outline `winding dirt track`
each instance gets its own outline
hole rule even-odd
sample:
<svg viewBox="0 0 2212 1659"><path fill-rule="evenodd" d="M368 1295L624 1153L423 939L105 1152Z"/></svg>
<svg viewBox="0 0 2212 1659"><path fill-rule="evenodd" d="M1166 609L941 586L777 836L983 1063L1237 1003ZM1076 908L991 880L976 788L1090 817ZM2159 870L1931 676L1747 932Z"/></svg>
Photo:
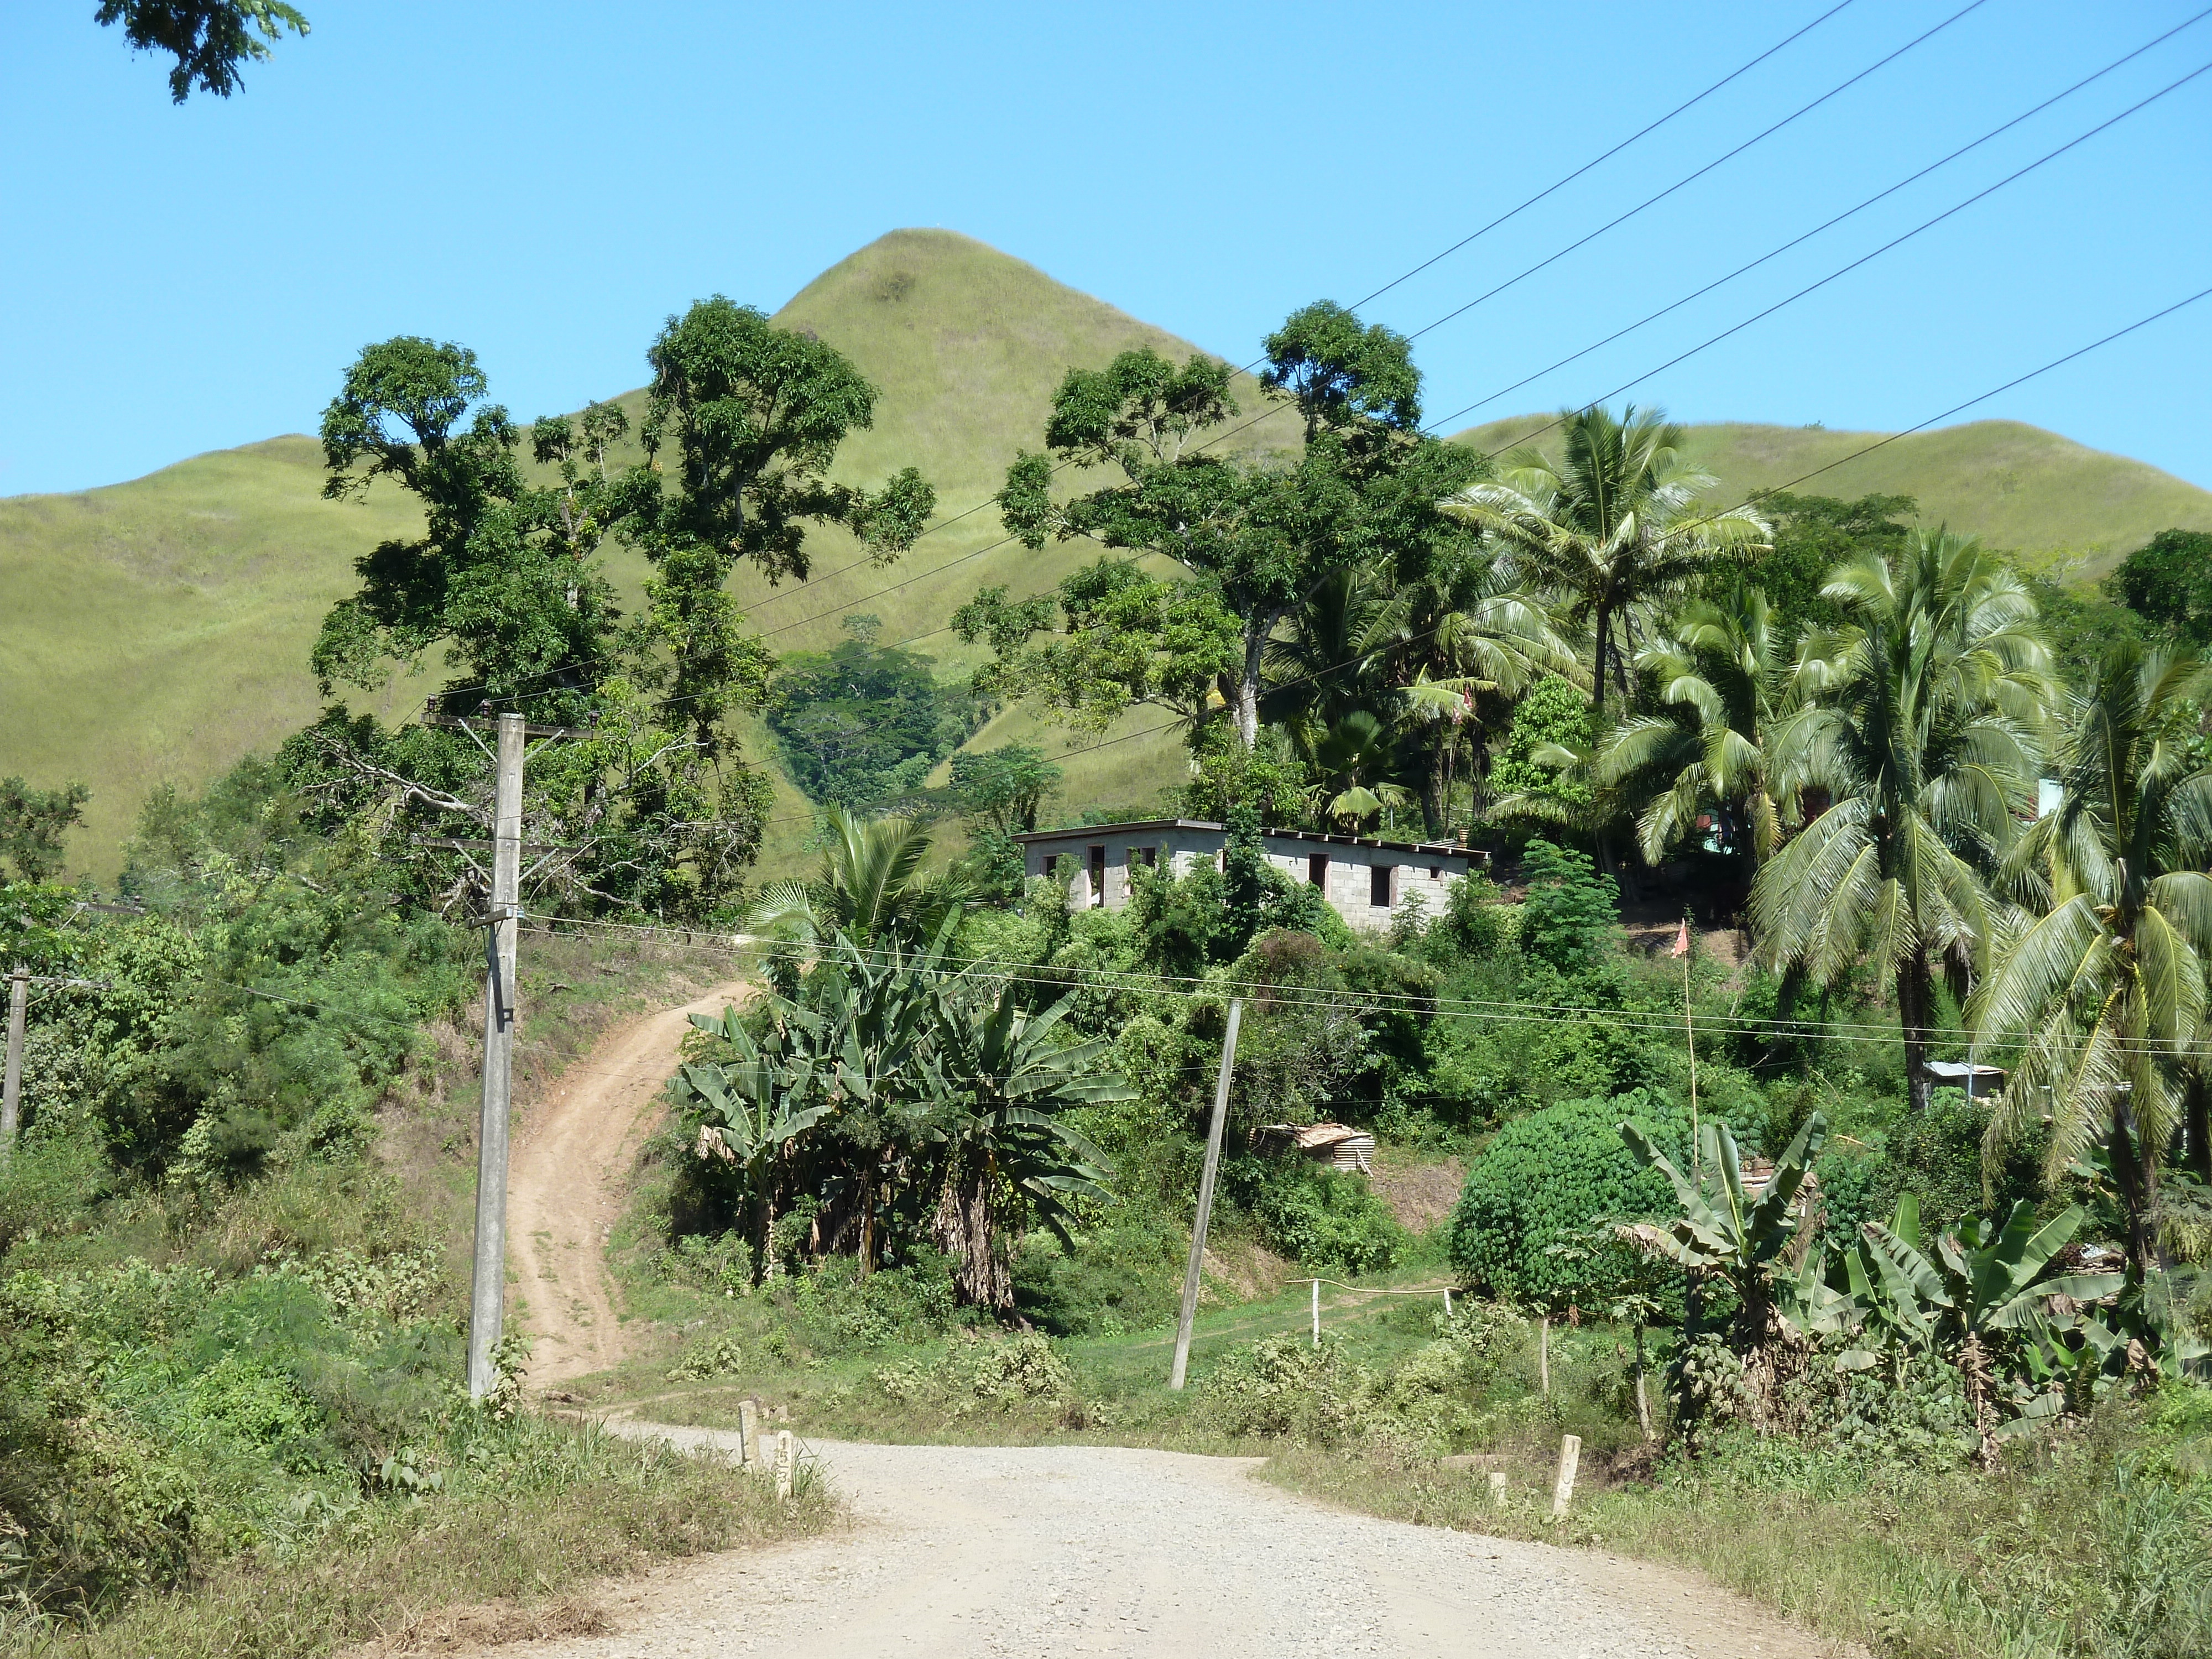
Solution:
<svg viewBox="0 0 2212 1659"><path fill-rule="evenodd" d="M1000 1447L823 1445L815 1454L857 1524L820 1540L675 1562L599 1591L611 1634L499 1645L496 1659L716 1659L720 1656L1121 1656L1422 1659L1795 1659L1831 1650L1801 1630L1690 1573L1661 1565L1336 1512L1249 1478L1257 1462L1101 1446ZM558 1382L615 1364L624 1347L604 1250L635 1146L647 1129L690 1012L714 1012L750 990L736 982L617 1030L530 1115L511 1174L510 1194L523 1326L539 1339L532 1381ZM727 1449L736 1437L719 1431L617 1422L618 1431Z"/></svg>
<svg viewBox="0 0 2212 1659"><path fill-rule="evenodd" d="M562 1075L550 1098L527 1106L509 1176L509 1272L515 1276L515 1324L535 1339L529 1374L533 1387L560 1382L611 1367L625 1356L616 1293L604 1259L607 1237L618 1216L624 1177L652 1121L661 1087L676 1067L677 1047L691 1013L714 1014L751 994L749 984L736 981L719 986L690 1003L645 1016L618 1030Z"/></svg>

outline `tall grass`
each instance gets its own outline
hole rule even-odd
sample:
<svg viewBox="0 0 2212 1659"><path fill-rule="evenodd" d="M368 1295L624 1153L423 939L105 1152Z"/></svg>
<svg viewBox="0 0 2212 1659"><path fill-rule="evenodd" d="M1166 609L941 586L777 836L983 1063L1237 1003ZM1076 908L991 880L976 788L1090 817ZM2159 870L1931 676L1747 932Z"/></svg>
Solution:
<svg viewBox="0 0 2212 1659"><path fill-rule="evenodd" d="M494 1431L501 1443L462 1463L445 1489L425 1496L302 1506L293 1528L252 1553L222 1560L179 1592L144 1595L116 1617L96 1626L0 1621L0 1653L69 1659L314 1659L347 1644L376 1641L401 1651L440 1634L481 1640L597 1632L605 1623L595 1602L568 1593L590 1580L635 1571L653 1560L818 1533L837 1518L837 1504L818 1481L801 1480L788 1504L778 1504L771 1484L714 1455L681 1453L660 1442L622 1440L594 1427L527 1418Z"/></svg>

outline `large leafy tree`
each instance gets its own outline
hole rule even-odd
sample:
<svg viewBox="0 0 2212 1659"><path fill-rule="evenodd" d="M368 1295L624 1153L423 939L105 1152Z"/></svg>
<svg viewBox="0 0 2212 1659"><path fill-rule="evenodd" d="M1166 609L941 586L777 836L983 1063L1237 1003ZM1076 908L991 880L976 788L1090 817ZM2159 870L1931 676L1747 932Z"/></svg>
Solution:
<svg viewBox="0 0 2212 1659"><path fill-rule="evenodd" d="M579 420L544 420L530 434L533 459L554 471L555 483L532 483L520 453L525 434L489 397L489 382L472 350L416 337L400 337L363 349L322 418L326 500L357 499L386 478L417 498L425 519L421 537L383 543L356 562L361 586L327 614L310 660L326 692L339 680L370 689L384 684L395 663L412 667L435 645L462 673L447 701L468 710L489 697L546 720L581 720L591 689L609 672L618 615L597 553L623 494L607 457L628 424L618 408L596 404Z"/></svg>
<svg viewBox="0 0 2212 1659"><path fill-rule="evenodd" d="M1758 872L1750 900L1759 951L1771 966L1802 966L1820 981L1833 983L1860 961L1875 962L1893 976L1912 1108L1924 1110L1933 1085L1924 1069L1935 1019L1935 975L1942 970L1961 999L1985 965L1993 924L1984 883L2030 810L2051 690L2032 599L2009 566L1972 540L1934 529L1918 532L1894 561L1863 557L1836 568L1824 589L1850 619L1807 652L1801 671L1820 692L1786 720L1776 739L1775 774L1781 787L1822 791L1831 804Z"/></svg>
<svg viewBox="0 0 2212 1659"><path fill-rule="evenodd" d="M652 562L644 631L672 665L664 686L670 708L683 707L701 742L714 743L716 723L750 687L757 644L742 632L743 617L726 585L738 564L750 561L773 581L809 574L809 530L840 526L884 562L909 548L934 507L934 492L915 468L902 469L874 493L837 482L828 476L845 436L872 426L876 391L839 351L806 333L776 328L762 312L716 295L669 319L647 354L654 374L641 436L648 458L623 501L626 527ZM664 451L673 452L665 471L656 461Z"/></svg>
<svg viewBox="0 0 2212 1659"><path fill-rule="evenodd" d="M2212 951L2212 775L2185 746L2212 673L2192 650L2162 652L2125 642L2107 654L2093 686L2073 702L2059 759L2060 805L2027 830L2005 865L2015 894L2042 915L2005 946L1972 1010L1984 1042L2019 1050L1991 1134L1998 1147L2050 1121L2053 1173L2104 1140L2125 1218L2130 1267L2138 1278L2150 1271L2159 1164L2179 1127L2193 1078L2195 1042L2205 1013L2205 964Z"/></svg>
<svg viewBox="0 0 2212 1659"><path fill-rule="evenodd" d="M36 884L48 881L63 869L66 835L82 823L82 806L91 795L85 784L76 781L52 790L33 789L20 775L0 779L0 879Z"/></svg>
<svg viewBox="0 0 2212 1659"><path fill-rule="evenodd" d="M122 24L126 40L133 50L167 52L177 60L168 76L173 101L182 105L194 88L227 98L239 88L244 63L268 59L270 46L288 30L302 37L311 31L307 17L282 0L100 0L94 19L102 27Z"/></svg>
<svg viewBox="0 0 2212 1659"><path fill-rule="evenodd" d="M1095 586L1138 591L1138 582L1166 582L1166 591L1146 596L1153 623L1124 614L1121 625L1067 611L1069 638L1096 631L1100 655L1167 660L1182 707L1201 720L1217 696L1240 744L1249 751L1258 743L1265 665L1279 629L1330 578L1442 523L1434 503L1467 481L1477 460L1419 435L1419 380L1403 338L1324 301L1293 314L1267 341L1267 386L1304 416L1304 443L1295 454L1254 463L1213 453L1196 438L1236 413L1225 367L1195 356L1178 369L1149 349L1123 353L1103 371L1073 370L1056 393L1042 453L1018 457L999 497L1004 521L1029 546L1081 537L1127 555L1169 561L1181 574L1098 576ZM1030 635L1052 627L1060 605L1024 611L1000 593L986 595L961 618L966 638L988 632L1003 663L1022 650ZM1090 698L1062 690L1049 699L1109 719L1150 682L1125 671L1097 674ZM1063 501L1051 489L1059 465L1116 470L1120 481ZM1395 487L1413 473L1431 480L1411 489Z"/></svg>
<svg viewBox="0 0 2212 1659"><path fill-rule="evenodd" d="M2212 646L2212 532L2172 529L2158 533L2148 544L2130 554L2109 581L2112 590L2131 609L2153 622L2172 629L2184 639L2199 647Z"/></svg>
<svg viewBox="0 0 2212 1659"><path fill-rule="evenodd" d="M1753 870L1779 847L1791 804L1781 798L1770 754L1787 707L1791 684L1764 592L1739 580L1686 605L1666 635L1640 653L1637 661L1667 712L1632 716L1609 733L1594 769L1598 786L1649 794L1638 819L1638 844L1645 861L1656 865L1698 831L1700 818L1717 818L1720 840Z"/></svg>
<svg viewBox="0 0 2212 1659"><path fill-rule="evenodd" d="M1681 591L1724 550L1764 545L1769 528L1760 514L1745 507L1717 509L1699 504L1715 478L1691 465L1682 453L1684 433L1659 413L1627 406L1619 417L1597 407L1564 414L1560 459L1555 462L1528 446L1510 453L1496 477L1469 485L1453 509L1509 548L1528 577L1565 595L1568 620L1591 630L1593 706L1602 724L1608 671L1624 697L1628 694L1629 623L1639 609Z"/></svg>

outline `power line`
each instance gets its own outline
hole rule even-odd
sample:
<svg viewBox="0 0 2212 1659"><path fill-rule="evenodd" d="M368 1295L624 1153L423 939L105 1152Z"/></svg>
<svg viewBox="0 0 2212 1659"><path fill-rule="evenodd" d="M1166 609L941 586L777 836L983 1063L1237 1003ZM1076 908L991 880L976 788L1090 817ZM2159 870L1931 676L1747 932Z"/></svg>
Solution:
<svg viewBox="0 0 2212 1659"><path fill-rule="evenodd" d="M1683 102L1433 256L1425 259L1353 302L1350 308L1356 311L1475 242L1625 150L1736 80L1848 8L1853 0L1843 0ZM842 566L758 601L752 608L756 611L809 586L830 580L873 561L864 559ZM996 499L992 496L927 529L922 535L932 534L984 509ZM1239 372L1249 374L1267 359L1263 356L1243 365Z"/></svg>
<svg viewBox="0 0 2212 1659"><path fill-rule="evenodd" d="M2211 70L2212 60L2199 67L2072 139L1883 244L1658 365L1620 384L1581 407L1594 407L1699 354L1791 305L1919 235L2067 153ZM1567 416L1560 416L1521 437L1519 443L1561 424ZM1455 421L1492 399L1486 398L1443 418L1439 425Z"/></svg>
<svg viewBox="0 0 2212 1659"><path fill-rule="evenodd" d="M1488 395L1445 419L1456 421L1609 344L1751 271L1926 177L2066 99L2212 15L2209 8L2035 106L1839 214L1603 338Z"/></svg>
<svg viewBox="0 0 2212 1659"><path fill-rule="evenodd" d="M1417 339L1482 304L1638 215L1773 135L1910 52L1979 8L1987 0L1969 0L1968 5L1740 144L1577 240L1449 313L1408 335L1407 339Z"/></svg>
<svg viewBox="0 0 2212 1659"><path fill-rule="evenodd" d="M991 957L939 958L937 963L915 963L901 951L854 946L855 955L873 966L902 967L934 976L1008 981L1065 992L1085 988L1176 997L1239 996L1282 1007L1333 1012L1416 1012L1426 1018L1449 1018L1492 1024L1556 1024L1562 1018L1601 1019L1610 1027L1658 1036L1678 1036L1683 1029L1672 1012L1585 1004L1518 1002L1273 985L1259 981L1150 975L1095 968L1010 963ZM1901 1027L1876 1022L1802 1021L1707 1014L1702 1019L1709 1036L1789 1037L1893 1047L1901 1041ZM693 930L573 919L545 918L534 932L548 936L568 926L684 939L688 949L732 957L762 946L794 955L809 948ZM2035 1038L1975 1038L1984 1050L2000 1052L2032 1046ZM1966 1041L1965 1033L1941 1033L1936 1042ZM1210 1073L1212 1062L1188 1069Z"/></svg>
<svg viewBox="0 0 2212 1659"><path fill-rule="evenodd" d="M1843 1L1632 135L1524 200L1456 242L1352 303L1350 308L1355 311L1476 241L1664 125L1845 9L1852 0Z"/></svg>
<svg viewBox="0 0 2212 1659"><path fill-rule="evenodd" d="M1442 428L1540 377L1590 354L1763 264L1925 177L2051 106L2212 14L2209 8L2106 66L1927 167L1742 266L1559 362L1447 416L1425 424L1424 430L1438 436ZM2033 161L1897 237L1684 352L1582 406L1598 404L1694 356L1920 234L2075 148L2211 70L2212 64L2207 64ZM865 594L830 611L816 613L762 633L763 638L825 619L837 611L902 589L1012 544L1017 538L1008 536L927 572L920 573L892 586ZM1762 138L1826 100L1975 9L1984 0L1975 0L1972 4L1832 90L1759 136ZM1521 279L1518 276L1507 283L1442 317L1407 337L1414 339L1448 322ZM1647 207L1759 141L1756 137L1647 201ZM1278 405L1195 447L1194 453L1248 428L1280 410ZM1610 224L1521 274L1525 277L1609 228ZM1515 441L1520 444L1561 423L1558 418L1519 436ZM897 642L894 648L949 630L944 626ZM1641 206L1612 222L1616 225L1642 210ZM1495 459L1504 450L1486 453L1486 459Z"/></svg>

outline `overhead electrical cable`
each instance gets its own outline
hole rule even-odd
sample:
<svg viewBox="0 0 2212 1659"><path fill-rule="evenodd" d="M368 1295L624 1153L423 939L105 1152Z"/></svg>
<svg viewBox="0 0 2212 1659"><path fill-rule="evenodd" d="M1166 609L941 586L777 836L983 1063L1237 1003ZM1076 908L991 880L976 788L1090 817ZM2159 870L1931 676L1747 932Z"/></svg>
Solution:
<svg viewBox="0 0 2212 1659"><path fill-rule="evenodd" d="M1970 0L1966 6L1744 142L1549 256L1406 337L1414 340L1474 309L1642 213L1781 131L1909 52L1979 8L1987 0Z"/></svg>
<svg viewBox="0 0 2212 1659"><path fill-rule="evenodd" d="M1630 148L1734 82L1847 9L1854 0L1841 1L1681 103L1436 254L1426 258L1351 304L1355 311L1454 255ZM788 588L776 591L751 607L756 611L815 583L827 580L872 562L860 559ZM996 497L990 497L922 531L921 535L933 534L992 505ZM1267 360L1263 356L1244 365L1239 372L1249 374Z"/></svg>
<svg viewBox="0 0 2212 1659"><path fill-rule="evenodd" d="M2212 70L2212 60L2199 67L2041 156L1887 241L1660 364L1626 381L1580 407L1595 407L1750 327L1918 236L2075 149ZM1491 399L1486 398L1442 418L1436 425L1449 425ZM1560 424L1567 416L1561 416L1522 436L1519 442Z"/></svg>
<svg viewBox="0 0 2212 1659"><path fill-rule="evenodd" d="M1597 341L1466 406L1447 420L1457 420L1598 350L1697 300L1773 259L1937 171L2082 89L2212 15L2209 7L2164 33L1904 179L1741 266Z"/></svg>
<svg viewBox="0 0 2212 1659"><path fill-rule="evenodd" d="M1469 246L1650 135L1845 9L1852 0L1844 0L1767 49L1605 151L1501 214L1458 241L1355 301L1348 307L1355 311Z"/></svg>

